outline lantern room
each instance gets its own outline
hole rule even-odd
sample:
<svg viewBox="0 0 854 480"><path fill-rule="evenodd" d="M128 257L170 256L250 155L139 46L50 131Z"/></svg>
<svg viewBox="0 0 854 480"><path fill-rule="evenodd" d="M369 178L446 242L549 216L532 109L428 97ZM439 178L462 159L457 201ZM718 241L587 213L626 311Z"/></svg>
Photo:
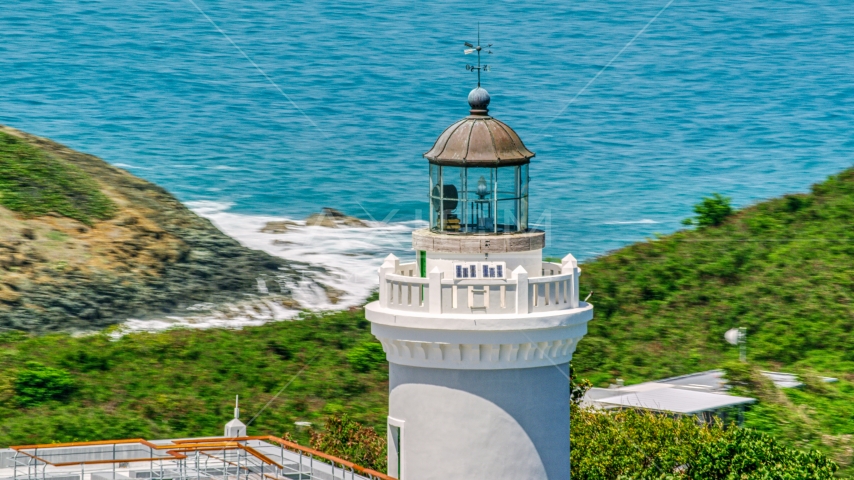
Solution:
<svg viewBox="0 0 854 480"><path fill-rule="evenodd" d="M505 124L488 115L489 93L479 86L469 94L470 115L447 128L440 136L430 151L424 154L430 165L430 229L434 232L446 234L474 235L519 233L528 231L528 165L535 154L527 149L515 131Z"/></svg>

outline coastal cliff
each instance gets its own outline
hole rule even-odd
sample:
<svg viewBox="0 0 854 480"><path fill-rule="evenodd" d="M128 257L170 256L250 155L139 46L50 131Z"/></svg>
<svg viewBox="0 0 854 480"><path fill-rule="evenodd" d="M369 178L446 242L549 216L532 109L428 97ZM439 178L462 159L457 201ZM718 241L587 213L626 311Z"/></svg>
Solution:
<svg viewBox="0 0 854 480"><path fill-rule="evenodd" d="M295 306L286 285L309 267L246 248L217 229L211 222L194 214L164 189L112 166L97 157L72 150L55 142L0 125L0 328L32 331L76 331L96 329L128 319L185 311L194 305L239 301L258 293L259 278L268 286L276 301L287 307Z"/></svg>

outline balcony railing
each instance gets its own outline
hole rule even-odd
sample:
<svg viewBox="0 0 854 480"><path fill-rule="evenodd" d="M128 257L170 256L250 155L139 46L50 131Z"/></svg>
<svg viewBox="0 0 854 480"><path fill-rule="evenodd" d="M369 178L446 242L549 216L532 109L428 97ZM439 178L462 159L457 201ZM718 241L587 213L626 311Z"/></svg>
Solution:
<svg viewBox="0 0 854 480"><path fill-rule="evenodd" d="M380 269L380 305L387 309L435 314L447 313L464 314L524 314L578 308L578 279L580 272L576 259L569 254L560 264L543 261L540 275L532 277L520 265L507 279L445 279L443 273L436 268L425 278L416 276L418 271L416 263L401 264L397 257L389 255Z"/></svg>

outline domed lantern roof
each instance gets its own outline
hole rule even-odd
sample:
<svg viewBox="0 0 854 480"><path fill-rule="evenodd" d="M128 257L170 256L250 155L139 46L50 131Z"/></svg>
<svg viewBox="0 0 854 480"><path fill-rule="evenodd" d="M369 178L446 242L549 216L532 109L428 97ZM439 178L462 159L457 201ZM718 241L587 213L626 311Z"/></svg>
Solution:
<svg viewBox="0 0 854 480"><path fill-rule="evenodd" d="M470 115L447 128L424 156L429 160L431 217L430 228L434 233L472 235L518 234L528 232L528 169L530 160L535 154L527 149L517 134L510 127L488 115L489 93L479 86L469 93Z"/></svg>
<svg viewBox="0 0 854 480"><path fill-rule="evenodd" d="M527 164L536 154L527 149L516 132L506 124L488 115L489 95L485 89L478 87L470 92L468 100L471 107L470 115L448 127L439 137L432 148L423 155L430 163L443 166L472 167L495 167Z"/></svg>

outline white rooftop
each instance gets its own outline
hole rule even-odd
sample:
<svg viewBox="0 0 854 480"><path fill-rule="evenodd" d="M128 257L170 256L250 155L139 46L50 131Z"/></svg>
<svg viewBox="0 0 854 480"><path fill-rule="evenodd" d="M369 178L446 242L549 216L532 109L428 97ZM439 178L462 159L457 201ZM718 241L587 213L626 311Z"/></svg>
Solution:
<svg viewBox="0 0 854 480"><path fill-rule="evenodd" d="M753 398L728 395L726 381L721 370L711 370L650 382L612 388L592 388L584 396L583 405L603 409L626 408L638 408L654 411L663 411L682 414L694 414L718 410L723 408L749 404L756 402Z"/></svg>
<svg viewBox="0 0 854 480"><path fill-rule="evenodd" d="M685 414L692 414L720 409L721 408L754 403L756 399L745 397L675 388L671 385L659 384L642 384L645 388L634 391L627 391L623 389L616 395L596 399L595 402L604 406L640 408L648 410L662 411Z"/></svg>

